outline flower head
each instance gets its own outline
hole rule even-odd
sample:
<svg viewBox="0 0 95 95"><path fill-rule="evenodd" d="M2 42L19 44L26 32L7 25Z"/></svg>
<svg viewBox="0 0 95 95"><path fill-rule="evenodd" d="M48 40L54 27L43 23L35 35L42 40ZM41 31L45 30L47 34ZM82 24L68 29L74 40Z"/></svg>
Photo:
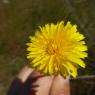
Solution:
<svg viewBox="0 0 95 95"><path fill-rule="evenodd" d="M76 25L72 25L69 21L65 26L63 21L60 21L62 22L56 24L50 23L52 24L47 24L43 27L39 27L39 30L36 30L35 36L30 36L30 43L27 43L28 46L27 51L29 51L27 57L30 61L31 66L34 68L36 68L41 72L45 74L52 75L56 75L60 74L64 77L65 77L70 74L71 75L74 77L78 76L77 75L77 70L79 66L85 68L85 64L83 60L81 60L88 56L86 52L84 51L87 51L87 46L85 45L85 41L83 41L85 37L77 31L77 27Z"/></svg>

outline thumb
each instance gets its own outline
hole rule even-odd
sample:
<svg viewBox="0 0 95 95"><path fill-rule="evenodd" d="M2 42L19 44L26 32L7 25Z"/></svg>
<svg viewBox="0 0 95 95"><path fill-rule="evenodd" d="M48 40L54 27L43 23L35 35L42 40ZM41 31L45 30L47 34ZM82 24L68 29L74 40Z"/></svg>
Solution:
<svg viewBox="0 0 95 95"><path fill-rule="evenodd" d="M51 93L51 95L70 95L70 89L69 76L65 79L60 75L56 76L53 82Z"/></svg>

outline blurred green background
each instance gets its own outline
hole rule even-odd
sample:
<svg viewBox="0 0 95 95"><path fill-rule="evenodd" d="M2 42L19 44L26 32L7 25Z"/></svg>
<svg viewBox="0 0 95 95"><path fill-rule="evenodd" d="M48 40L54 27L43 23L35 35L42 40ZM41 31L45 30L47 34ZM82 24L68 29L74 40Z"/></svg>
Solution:
<svg viewBox="0 0 95 95"><path fill-rule="evenodd" d="M95 0L0 0L0 95L6 95L6 93L11 82L15 76L22 67L27 64L28 61L26 59L26 47L25 43L29 41L28 35L33 35L36 28L40 25L45 25L43 24L52 22L55 23L58 21L65 20L65 22L69 20L74 24L76 24L78 25L78 29L86 36L86 41L89 49L88 54L89 52L89 57L85 60L87 65L87 68L78 73L80 74L78 75L91 75L95 74L95 30Z"/></svg>

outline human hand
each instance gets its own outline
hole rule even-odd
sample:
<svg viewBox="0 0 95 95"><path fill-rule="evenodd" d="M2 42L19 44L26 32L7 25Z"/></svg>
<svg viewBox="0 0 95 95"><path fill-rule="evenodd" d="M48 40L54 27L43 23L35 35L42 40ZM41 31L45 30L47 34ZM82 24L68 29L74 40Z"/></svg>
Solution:
<svg viewBox="0 0 95 95"><path fill-rule="evenodd" d="M25 66L20 72L17 76L18 80L19 78L23 84L23 89L19 91L22 91L18 93L20 93L20 95L21 95L23 91L23 95L70 95L70 87L69 82L69 78L68 76L65 80L62 76L58 75L59 76L44 76L41 74L36 70L34 70L27 66ZM11 95L13 94L8 94ZM10 90L11 92L11 89Z"/></svg>

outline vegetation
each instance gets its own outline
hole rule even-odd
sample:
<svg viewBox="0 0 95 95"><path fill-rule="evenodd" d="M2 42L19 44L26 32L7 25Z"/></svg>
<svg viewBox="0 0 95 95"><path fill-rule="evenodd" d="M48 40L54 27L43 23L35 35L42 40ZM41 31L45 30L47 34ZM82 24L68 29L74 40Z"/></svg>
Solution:
<svg viewBox="0 0 95 95"><path fill-rule="evenodd" d="M54 22L55 23L58 21L64 20L66 21L70 20L73 24L77 24L79 26L78 28L82 34L83 33L86 37L86 39L85 39L89 48L89 58L86 59L87 67L86 69L81 71L80 74L81 75L90 75L95 74L95 69L94 71L95 65L95 36L94 38L95 32L95 0L0 0L0 95L6 95L7 90L12 80L18 72L27 62L25 54L26 54L26 46L25 44L28 40L29 42L28 36L34 34L34 30L40 25L42 26L43 25L46 23ZM79 85L79 82L77 82L77 85Z"/></svg>

